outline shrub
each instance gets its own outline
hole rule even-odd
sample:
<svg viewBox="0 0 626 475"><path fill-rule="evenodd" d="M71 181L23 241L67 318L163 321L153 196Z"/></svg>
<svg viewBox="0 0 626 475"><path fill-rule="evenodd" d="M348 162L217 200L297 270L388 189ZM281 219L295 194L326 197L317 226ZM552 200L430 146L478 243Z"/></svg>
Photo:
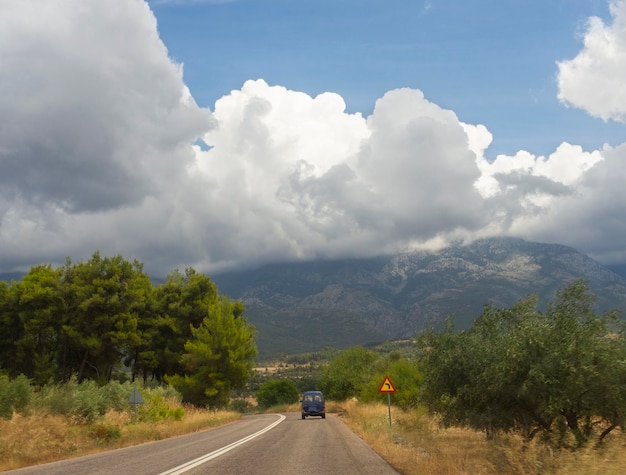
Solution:
<svg viewBox="0 0 626 475"><path fill-rule="evenodd" d="M253 407L253 406L250 402L245 399L235 399L230 402L230 409L240 413L246 413L250 412Z"/></svg>
<svg viewBox="0 0 626 475"><path fill-rule="evenodd" d="M79 384L75 378L73 378L65 384L57 384L47 385L43 387L39 398L39 403L42 409L50 413L69 417L81 422L92 422L105 413L109 407L106 397L106 391L100 387L93 381L88 380Z"/></svg>
<svg viewBox="0 0 626 475"><path fill-rule="evenodd" d="M397 391L391 397L391 402L404 410L415 409L418 405L423 377L418 368L416 362L400 356L391 355L378 365L378 370L360 394L362 400L368 402L376 401L387 402L387 394L379 393L378 390L386 375L390 377Z"/></svg>
<svg viewBox="0 0 626 475"><path fill-rule="evenodd" d="M26 376L21 375L11 381L7 375L0 375L0 417L7 419L11 419L13 412L24 413L28 412L29 405L33 397L33 389L30 381Z"/></svg>
<svg viewBox="0 0 626 475"><path fill-rule="evenodd" d="M359 397L374 373L373 369L379 356L375 353L362 347L353 347L343 351L331 360L328 365L324 368L320 383L321 389L327 399L338 401L346 400L352 397Z"/></svg>
<svg viewBox="0 0 626 475"><path fill-rule="evenodd" d="M101 387L100 390L102 397L108 408L118 411L123 411L127 409L130 395L135 387L128 382L122 383L115 381L111 381L106 385Z"/></svg>
<svg viewBox="0 0 626 475"><path fill-rule="evenodd" d="M144 396L145 403L139 407L139 420L146 422L156 422L164 420L182 420L185 414L184 409L180 406L178 401L174 399L167 399L157 392L148 391Z"/></svg>
<svg viewBox="0 0 626 475"><path fill-rule="evenodd" d="M256 395L259 406L263 408L268 408L274 405L283 404L291 404L297 402L299 399L299 394L293 381L289 380L270 380L261 385Z"/></svg>

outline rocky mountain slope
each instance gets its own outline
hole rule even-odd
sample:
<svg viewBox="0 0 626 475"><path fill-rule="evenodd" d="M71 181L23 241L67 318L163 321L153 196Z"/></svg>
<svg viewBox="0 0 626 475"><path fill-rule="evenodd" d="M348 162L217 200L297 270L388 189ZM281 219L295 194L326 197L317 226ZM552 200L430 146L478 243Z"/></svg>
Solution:
<svg viewBox="0 0 626 475"><path fill-rule="evenodd" d="M542 306L553 298L555 291L577 278L586 278L592 292L598 296L598 311L619 309L626 314L626 280L575 249L557 244L545 244L513 239L484 239L467 246L453 246L436 253L419 252L367 259L323 261L269 265L256 270L211 276L218 286L219 291L245 303L247 318L257 327L259 356L314 351L330 346L339 348L374 343L385 340L411 337L430 324L440 325L447 316L454 316L458 328L468 328L481 313L485 305L509 306L518 300L531 294L539 295Z"/></svg>

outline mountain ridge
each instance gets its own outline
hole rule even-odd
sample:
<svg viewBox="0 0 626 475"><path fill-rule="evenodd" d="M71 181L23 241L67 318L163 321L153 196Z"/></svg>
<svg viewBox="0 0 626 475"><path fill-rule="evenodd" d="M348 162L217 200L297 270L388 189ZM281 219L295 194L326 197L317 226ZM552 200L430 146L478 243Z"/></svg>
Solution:
<svg viewBox="0 0 626 475"><path fill-rule="evenodd" d="M343 347L371 344L390 339L411 338L420 330L430 325L440 326L447 316L454 316L459 329L469 328L485 306L506 307L532 294L538 294L542 307L552 300L556 291L578 278L587 279L590 289L598 298L598 312L618 309L626 312L626 279L571 247L555 244L538 243L511 238L480 239L468 245L454 245L437 252L418 251L364 259L321 260L297 263L270 264L255 270L220 274L211 277L222 293L243 301L249 321L257 327L257 341L260 356L285 353L316 351L329 346Z"/></svg>

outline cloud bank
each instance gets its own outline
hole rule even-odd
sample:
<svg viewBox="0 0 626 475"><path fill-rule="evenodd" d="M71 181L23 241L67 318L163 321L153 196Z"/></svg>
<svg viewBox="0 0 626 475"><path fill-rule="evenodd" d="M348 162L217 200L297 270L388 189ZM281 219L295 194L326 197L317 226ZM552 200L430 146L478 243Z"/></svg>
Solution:
<svg viewBox="0 0 626 475"><path fill-rule="evenodd" d="M511 156L502 155L490 162L484 157L493 137L483 125L461 123L455 113L429 101L421 90L393 89L377 101L372 115L348 114L341 96L328 92L315 97L255 78L215 102L214 111L198 107L183 80L183 66L173 62L159 37L156 21L147 3L139 0L64 0L60 3L31 0L4 0L0 8L0 271L22 270L41 262L62 263L66 257L83 260L96 250L143 261L147 271L157 276L188 265L209 273L281 260L369 256L415 248L433 248L455 241L504 235L571 245L605 262L625 262L626 203L626 144L607 145L600 150L585 151L575 144L563 143L546 158L522 150ZM558 64L559 100L605 120L623 121L626 116L626 2L611 3L612 24L590 19L579 55ZM200 138L208 147L196 145Z"/></svg>

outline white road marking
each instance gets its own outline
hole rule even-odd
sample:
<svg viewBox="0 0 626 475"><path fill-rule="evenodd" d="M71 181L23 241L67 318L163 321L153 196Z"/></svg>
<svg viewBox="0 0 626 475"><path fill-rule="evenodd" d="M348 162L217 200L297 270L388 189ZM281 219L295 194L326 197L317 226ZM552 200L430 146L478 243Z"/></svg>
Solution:
<svg viewBox="0 0 626 475"><path fill-rule="evenodd" d="M278 420L261 430L257 432L212 452L173 468L158 475L178 475L186 472L233 449L257 437L270 430L282 422L287 416L276 414L279 418Z"/></svg>

